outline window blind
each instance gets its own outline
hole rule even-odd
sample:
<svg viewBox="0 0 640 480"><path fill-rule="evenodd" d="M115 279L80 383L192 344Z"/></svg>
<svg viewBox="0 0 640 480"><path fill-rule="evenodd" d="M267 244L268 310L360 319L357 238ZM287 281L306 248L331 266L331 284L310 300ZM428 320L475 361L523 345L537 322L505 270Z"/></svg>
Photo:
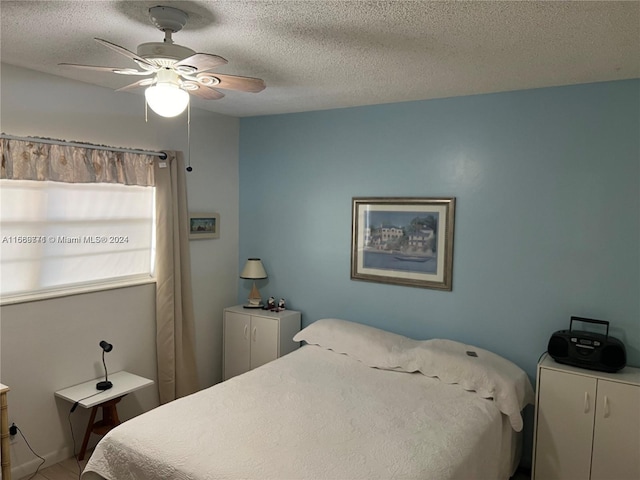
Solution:
<svg viewBox="0 0 640 480"><path fill-rule="evenodd" d="M3 298L76 287L152 277L155 260L155 187L128 185L113 183L64 183L60 182L2 179L0 183L0 294Z"/></svg>

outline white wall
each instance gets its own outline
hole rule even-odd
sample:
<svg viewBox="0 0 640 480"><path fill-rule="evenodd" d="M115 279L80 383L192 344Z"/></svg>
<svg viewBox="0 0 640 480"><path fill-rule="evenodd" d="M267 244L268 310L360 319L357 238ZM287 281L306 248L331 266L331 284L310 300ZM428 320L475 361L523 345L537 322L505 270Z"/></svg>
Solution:
<svg viewBox="0 0 640 480"><path fill-rule="evenodd" d="M99 376L101 363L98 342L104 338L115 345L107 359L110 372L125 369L150 378L156 379L155 346L155 286L147 285L0 307L0 381L9 386L9 418L21 428L35 451L54 462L71 455L71 438L67 417L70 405L54 397L54 391ZM189 211L220 213L221 239L191 241L191 257L196 323L196 351L201 388L221 381L222 339L222 308L235 303L238 272L238 162L239 124L238 119L193 108L191 118L191 161L194 171L187 176ZM1 64L1 109L0 130L10 135L38 136L150 150L166 149L187 151L186 115L173 119L161 119L150 112L148 124L144 120L144 100L142 95L122 93L8 65ZM127 396L121 403L121 418L129 418L158 404L156 387ZM15 477L34 471L37 462L20 439L11 449ZM78 408L73 416L77 452L89 413Z"/></svg>
<svg viewBox="0 0 640 480"><path fill-rule="evenodd" d="M68 418L71 403L55 398L53 391L104 375L98 342L104 338L115 346L106 356L105 361L110 372L125 370L149 378L156 379L155 342L154 334L155 308L149 308L155 297L155 285L149 285L74 296L2 307L2 331L3 381L9 385L9 421L18 425L36 452L54 463L72 455L72 440ZM156 388L147 388L124 398L118 407L120 419L124 420L156 406L159 402ZM34 471L39 461L27 448L19 434L17 444L10 446L14 477L19 478ZM89 410L78 408L72 416L75 441L75 452L79 451L88 419ZM91 446L100 438L94 435Z"/></svg>

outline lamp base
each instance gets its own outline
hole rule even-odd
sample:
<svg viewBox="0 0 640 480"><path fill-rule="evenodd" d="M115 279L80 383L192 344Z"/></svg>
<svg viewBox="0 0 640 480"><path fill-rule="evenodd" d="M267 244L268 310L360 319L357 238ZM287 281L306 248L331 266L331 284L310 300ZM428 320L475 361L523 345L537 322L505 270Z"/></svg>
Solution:
<svg viewBox="0 0 640 480"><path fill-rule="evenodd" d="M255 305L251 304L243 305L243 308L250 309L261 309L265 306L262 303L261 304Z"/></svg>
<svg viewBox="0 0 640 480"><path fill-rule="evenodd" d="M102 390L102 391L110 389L113 385L112 382L108 381L101 381L97 383L96 388L98 390Z"/></svg>

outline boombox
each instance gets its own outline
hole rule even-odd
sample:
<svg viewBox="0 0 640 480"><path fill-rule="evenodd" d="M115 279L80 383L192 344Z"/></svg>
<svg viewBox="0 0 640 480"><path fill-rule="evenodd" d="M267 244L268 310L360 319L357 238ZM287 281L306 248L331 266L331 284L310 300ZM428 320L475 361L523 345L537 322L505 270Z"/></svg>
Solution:
<svg viewBox="0 0 640 480"><path fill-rule="evenodd" d="M550 356L557 362L583 368L607 372L615 372L625 367L626 363L626 350L624 345L620 340L609 336L609 322L572 316L570 323L570 329L557 331L550 338L547 349ZM573 320L593 324L606 325L606 335L572 329Z"/></svg>

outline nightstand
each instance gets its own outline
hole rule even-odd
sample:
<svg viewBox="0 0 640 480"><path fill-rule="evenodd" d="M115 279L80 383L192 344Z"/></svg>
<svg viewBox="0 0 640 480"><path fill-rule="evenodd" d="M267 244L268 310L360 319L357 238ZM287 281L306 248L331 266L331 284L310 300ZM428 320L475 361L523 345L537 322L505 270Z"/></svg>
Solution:
<svg viewBox="0 0 640 480"><path fill-rule="evenodd" d="M101 391L96 389L96 383L104 379L104 377L99 378L77 385L55 392L56 396L75 404L77 402L80 407L92 409L78 459L83 461L91 434L105 435L110 430L120 424L116 405L127 394L153 384L155 381L124 371L109 375L109 380L114 384L111 389ZM95 422L98 407L102 409L102 420Z"/></svg>
<svg viewBox="0 0 640 480"><path fill-rule="evenodd" d="M640 368L626 367L616 373L609 373L587 370L557 363L548 354L538 363L533 463L533 480L574 479L597 480L634 480L640 478Z"/></svg>
<svg viewBox="0 0 640 480"><path fill-rule="evenodd" d="M301 313L290 309L279 312L257 309L246 309L241 306L235 306L224 309L223 328L223 379L225 380L258 367L298 348L300 342L294 342L293 338L300 329L301 323Z"/></svg>

